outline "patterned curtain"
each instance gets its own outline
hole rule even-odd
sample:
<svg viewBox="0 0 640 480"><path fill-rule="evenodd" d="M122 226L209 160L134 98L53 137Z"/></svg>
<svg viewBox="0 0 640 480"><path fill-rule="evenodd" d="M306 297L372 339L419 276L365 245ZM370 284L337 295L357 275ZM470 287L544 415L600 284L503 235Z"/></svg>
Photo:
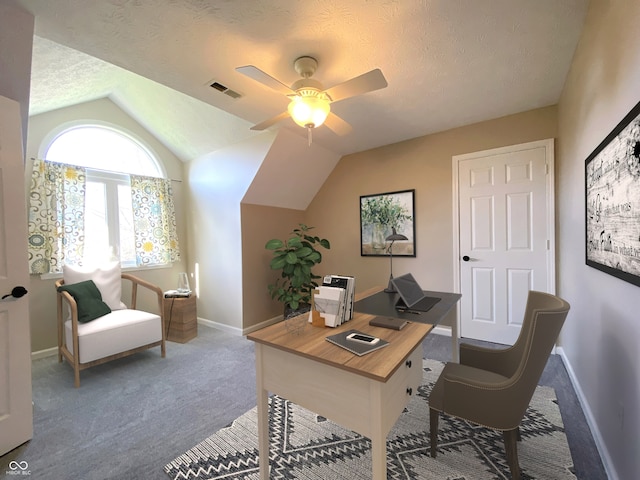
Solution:
<svg viewBox="0 0 640 480"><path fill-rule="evenodd" d="M180 259L171 181L167 179L130 175L135 238L136 258L138 266L171 263Z"/></svg>
<svg viewBox="0 0 640 480"><path fill-rule="evenodd" d="M30 274L61 273L63 264L82 264L84 236L84 222L86 177L84 168L36 159L34 161L30 187L28 211L28 249Z"/></svg>

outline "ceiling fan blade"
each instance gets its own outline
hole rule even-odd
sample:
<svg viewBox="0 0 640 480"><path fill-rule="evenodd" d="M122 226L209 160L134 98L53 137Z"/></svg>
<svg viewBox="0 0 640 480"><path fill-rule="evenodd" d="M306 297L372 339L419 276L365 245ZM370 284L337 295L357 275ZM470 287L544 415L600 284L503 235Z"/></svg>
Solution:
<svg viewBox="0 0 640 480"><path fill-rule="evenodd" d="M332 112L330 112L324 122L327 127L337 134L341 136L348 134L352 131L352 127L348 123L338 116Z"/></svg>
<svg viewBox="0 0 640 480"><path fill-rule="evenodd" d="M279 81L256 67L252 65L236 67L236 71L282 94L287 95L295 94L295 92Z"/></svg>
<svg viewBox="0 0 640 480"><path fill-rule="evenodd" d="M290 116L287 110L286 111L274 117L273 117L253 126L249 129L259 131L267 129L269 127Z"/></svg>
<svg viewBox="0 0 640 480"><path fill-rule="evenodd" d="M329 88L325 92L331 99L334 102L387 87L388 84L380 69L375 69L366 73Z"/></svg>

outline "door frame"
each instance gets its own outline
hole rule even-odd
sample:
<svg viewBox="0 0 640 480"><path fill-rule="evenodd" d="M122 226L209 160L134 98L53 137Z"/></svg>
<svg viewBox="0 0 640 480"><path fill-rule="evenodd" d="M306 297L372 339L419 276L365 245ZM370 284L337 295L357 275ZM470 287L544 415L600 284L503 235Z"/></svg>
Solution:
<svg viewBox="0 0 640 480"><path fill-rule="evenodd" d="M534 141L464 154L452 156L452 191L453 259L453 273L454 291L461 293L460 262L460 234L459 219L460 215L459 194L459 163L462 161L494 155L503 154L542 147L545 148L546 168L546 182L547 236L548 240L547 249L547 293L555 294L556 287L555 260L555 182L554 173L555 169L554 138ZM461 308L456 308L455 329L451 332L460 335L461 329ZM454 352L454 361L459 361L457 348Z"/></svg>
<svg viewBox="0 0 640 480"><path fill-rule="evenodd" d="M14 286L23 285L29 286L29 276L27 256L27 211L24 181L24 163L22 125L19 102L0 95L0 141L3 152L0 168L3 178L1 183L0 202L5 202L0 209L0 221L4 222L1 226L6 237L1 250L5 265L1 273L2 294L10 292ZM0 428L5 429L0 437L0 455L6 454L33 438L33 405L31 366L31 351L29 313L29 297L15 298L7 294L0 300L2 304L1 310L4 318L0 318L0 327L7 335L5 348L3 352L10 363L2 380L3 386L8 384L8 391L3 393L5 398L2 402L0 415L2 419ZM10 216L6 210L11 203L15 201Z"/></svg>

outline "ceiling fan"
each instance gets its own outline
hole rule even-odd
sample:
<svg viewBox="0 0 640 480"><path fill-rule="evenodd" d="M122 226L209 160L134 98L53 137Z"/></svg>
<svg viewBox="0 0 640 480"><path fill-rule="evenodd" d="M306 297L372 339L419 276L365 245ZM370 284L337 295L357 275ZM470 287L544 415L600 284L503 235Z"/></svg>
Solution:
<svg viewBox="0 0 640 480"><path fill-rule="evenodd" d="M278 80L252 65L237 67L236 71L263 84L268 87L291 98L287 111L253 126L251 130L263 130L290 116L300 126L307 129L309 133L309 142L311 142L311 130L324 124L338 135L345 135L351 131L351 126L345 121L330 111L330 104L358 95L384 88L388 85L386 80L380 69L375 69L327 89L318 81L312 78L319 64L315 58L308 56L303 56L296 59L294 63L294 69L302 78L293 83L290 88Z"/></svg>

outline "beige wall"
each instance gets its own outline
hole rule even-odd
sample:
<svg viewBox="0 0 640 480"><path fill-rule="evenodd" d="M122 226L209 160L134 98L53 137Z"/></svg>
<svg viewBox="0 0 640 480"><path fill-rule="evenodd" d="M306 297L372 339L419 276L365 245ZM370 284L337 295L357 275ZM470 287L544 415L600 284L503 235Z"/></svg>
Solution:
<svg viewBox="0 0 640 480"><path fill-rule="evenodd" d="M299 210L287 209L246 204L242 204L241 210L242 222L243 277L243 327L245 332L266 321L277 317L283 314L283 305L271 299L266 286L273 283L280 275L268 267L272 257L272 253L264 248L267 241L274 238L286 239L293 229L303 222L304 211Z"/></svg>
<svg viewBox="0 0 640 480"><path fill-rule="evenodd" d="M268 257L264 251L264 243L270 238L283 237L301 221L315 228L316 235L331 240L331 249L323 253L323 262L313 270L318 275L334 274L355 275L357 292L379 285L386 285L389 275L389 259L385 257L360 257L359 196L400 190L415 189L416 213L416 258L394 257L394 274L412 272L425 289L450 291L453 287L452 170L452 155L557 137L556 107L547 107L407 141L343 157L301 217L293 210L245 205L242 210L244 314L243 327L248 328L282 313L282 306L270 300L265 291L274 276L268 269ZM450 323L454 317L454 312L442 323Z"/></svg>
<svg viewBox="0 0 640 480"><path fill-rule="evenodd" d="M640 322L638 316L640 309L640 291L638 287L585 265L585 235L584 170L585 160L640 99L640 2L633 0L610 1L592 0L584 29L559 105L559 157L557 184L559 255L559 293L571 303L571 309L561 336L562 347L570 366L569 372L577 381L585 403L584 408L611 479L640 478L640 465L638 434L640 430Z"/></svg>
<svg viewBox="0 0 640 480"><path fill-rule="evenodd" d="M29 118L29 132L27 142L27 159L38 157L43 140L55 128L62 124L80 119L98 120L123 127L137 136L149 146L163 163L169 178L175 180L173 183L179 240L182 246L181 250L182 260L169 268L142 270L136 270L132 273L160 286L164 290L176 288L178 272L184 271L188 258L185 246L187 242L183 196L182 171L183 163L134 120L108 99L102 99L34 116ZM36 352L57 346L55 278L44 280L38 275L30 275L29 298L32 352ZM141 289L137 307L157 312L157 299L151 295L143 294ZM28 160L25 175L25 183L28 191L28 183L31 173L31 160ZM125 303L131 298L125 296ZM125 295L130 291L126 286Z"/></svg>
<svg viewBox="0 0 640 480"><path fill-rule="evenodd" d="M198 317L219 328L238 333L242 333L243 321L243 272L245 268L242 248L243 228L241 224L241 201L273 143L274 133L265 132L243 142L190 161L187 166L189 214L188 218L190 267L199 267L196 283L199 292L198 305Z"/></svg>
<svg viewBox="0 0 640 480"><path fill-rule="evenodd" d="M453 287L452 156L497 147L556 137L556 107L548 107L419 138L347 156L341 160L307 210L305 219L308 224L317 227L317 232L331 241L331 254L327 254L318 273L355 275L357 292L378 285L386 285L389 277L389 259L385 257L360 257L359 196L394 191L415 189L416 257L393 257L394 275L411 272L425 289L450 291Z"/></svg>

